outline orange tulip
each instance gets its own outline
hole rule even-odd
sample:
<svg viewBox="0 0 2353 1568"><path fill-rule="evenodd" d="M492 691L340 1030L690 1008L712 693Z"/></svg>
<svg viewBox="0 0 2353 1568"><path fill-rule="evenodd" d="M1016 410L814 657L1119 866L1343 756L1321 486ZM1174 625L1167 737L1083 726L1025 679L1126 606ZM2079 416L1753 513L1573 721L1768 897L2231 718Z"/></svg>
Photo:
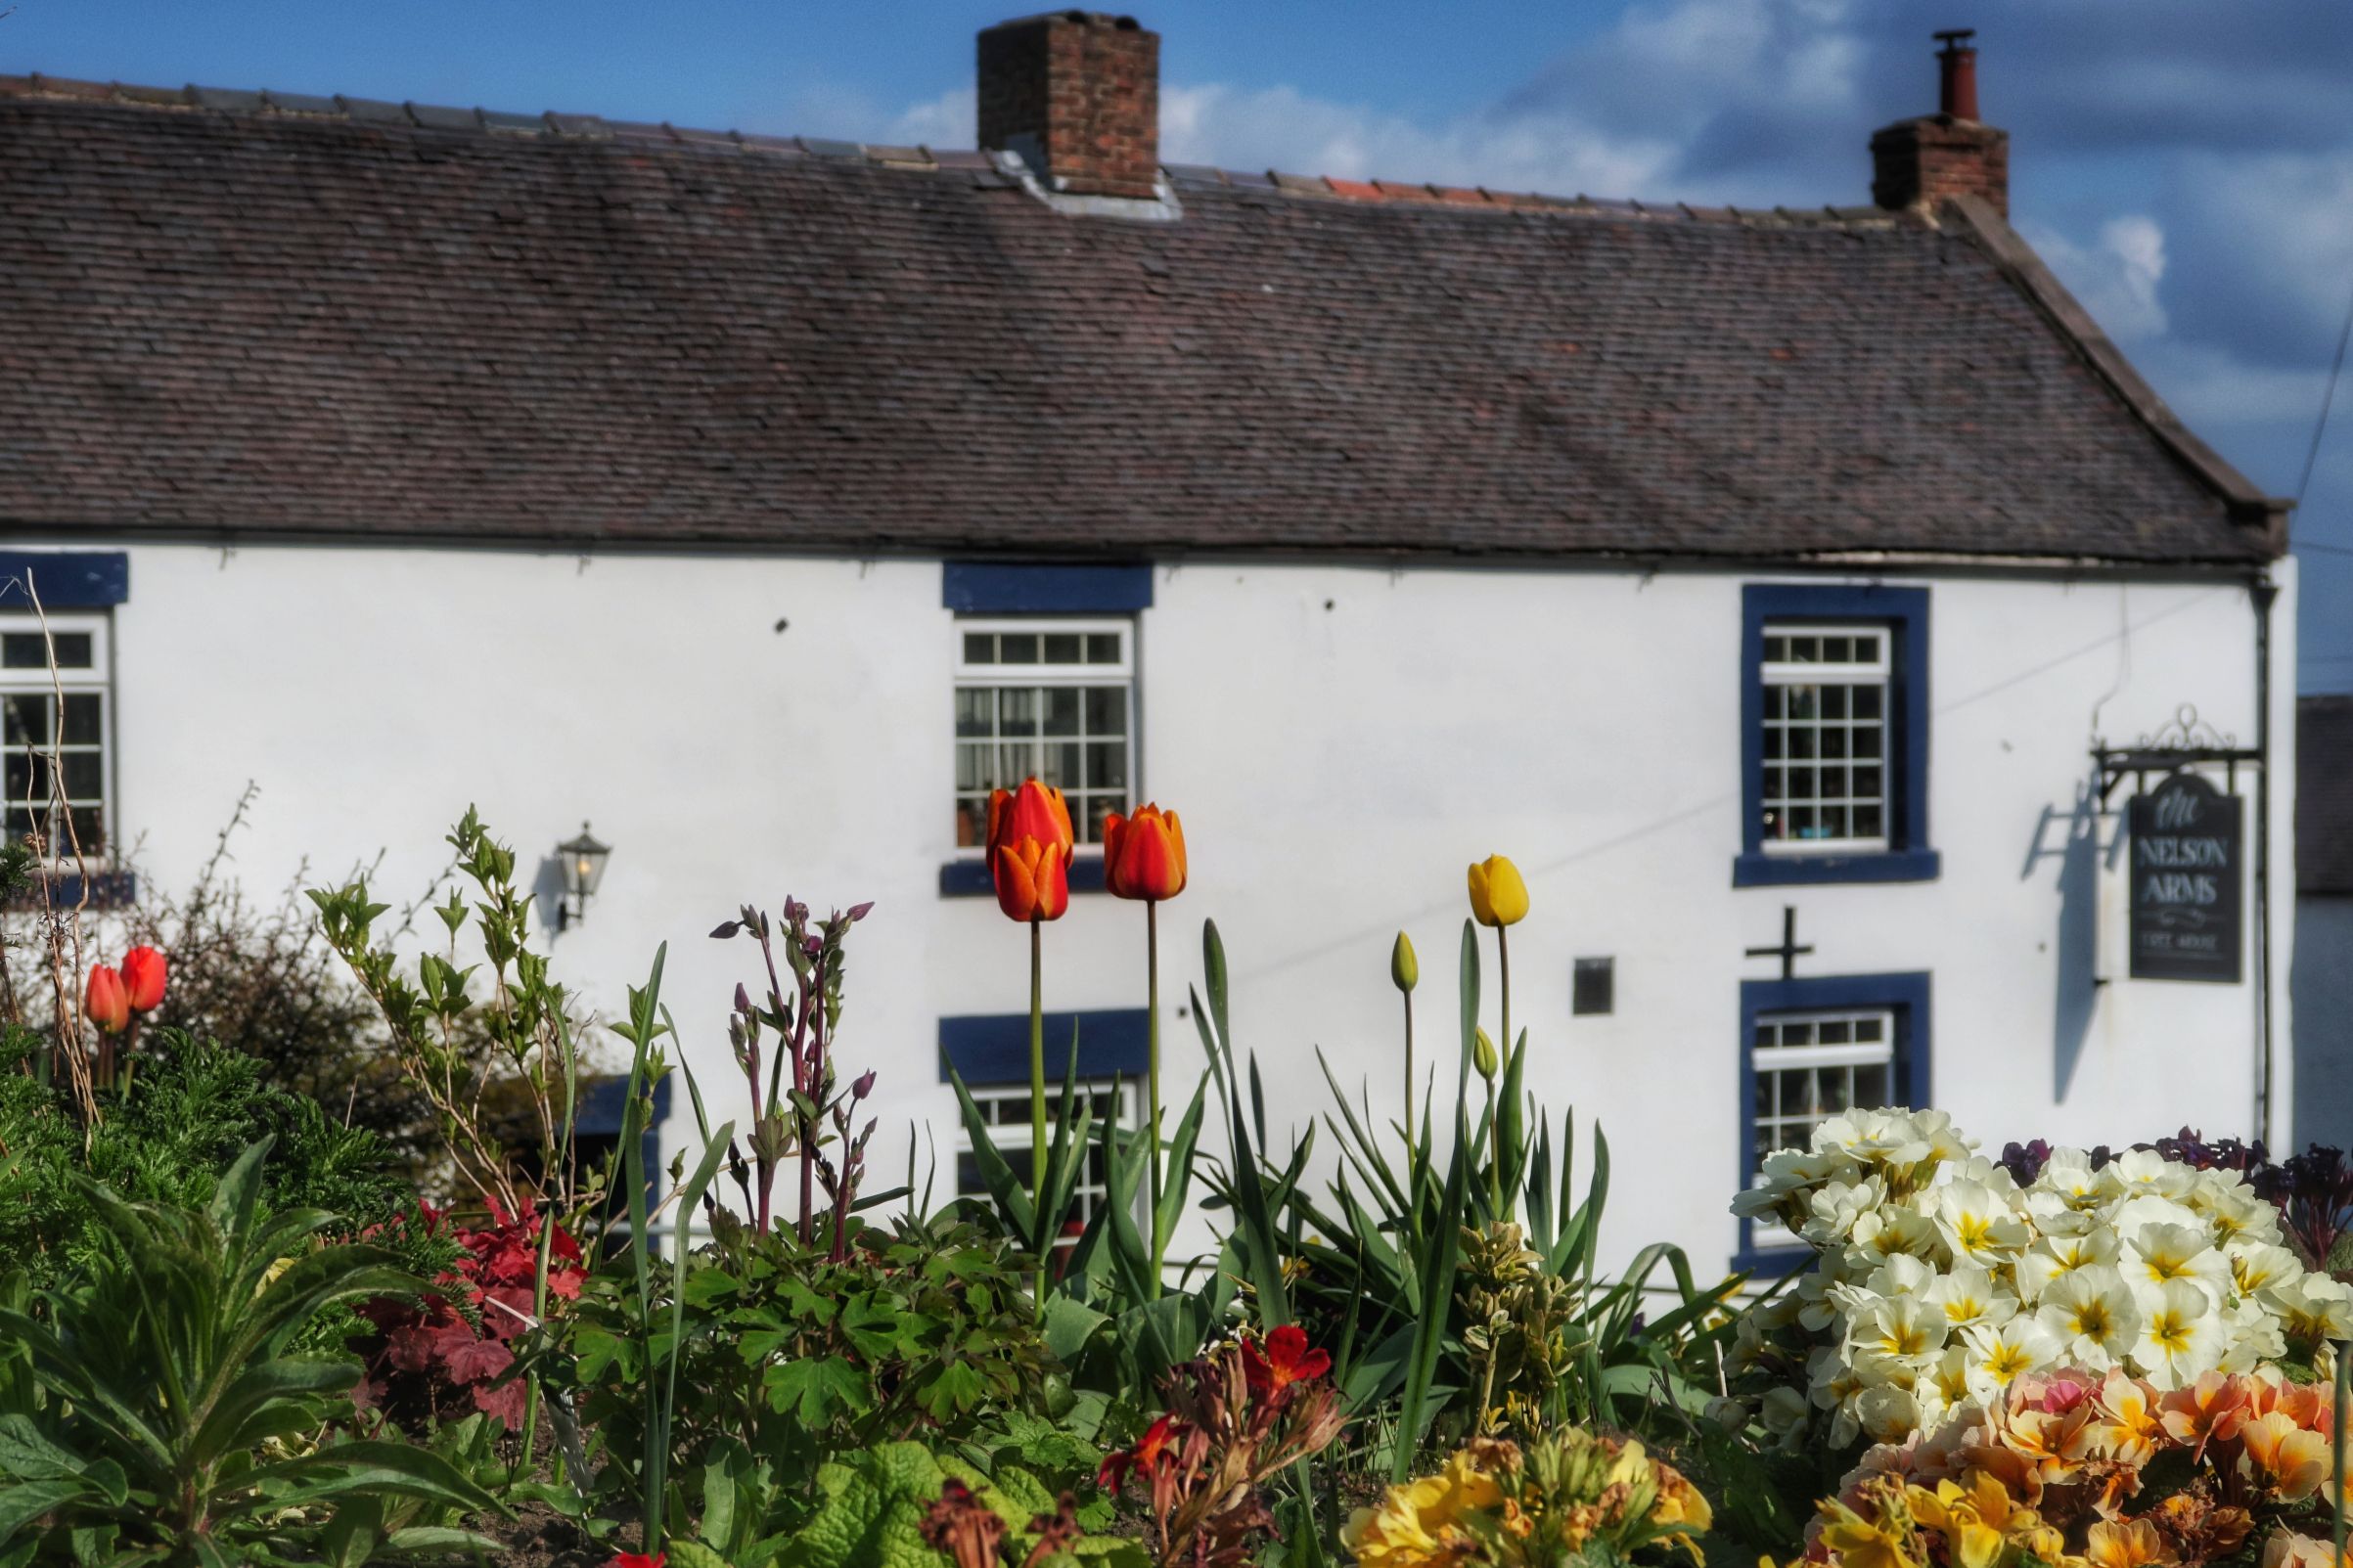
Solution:
<svg viewBox="0 0 2353 1568"><path fill-rule="evenodd" d="M1107 814L1104 826L1107 889L1120 898L1155 901L1175 897L1187 884L1187 860L1182 826L1175 812L1162 813L1154 804L1148 804L1124 820L1118 813Z"/></svg>
<svg viewBox="0 0 2353 1568"><path fill-rule="evenodd" d="M166 963L163 955L152 947L140 946L127 951L120 966L120 973L130 1011L144 1013L154 1010L162 1001L166 985Z"/></svg>
<svg viewBox="0 0 2353 1568"><path fill-rule="evenodd" d="M113 967L100 963L92 966L87 982L84 1007L85 1016L103 1032L111 1034L121 1032L127 1025L131 1014L122 976Z"/></svg>
<svg viewBox="0 0 2353 1568"><path fill-rule="evenodd" d="M1073 840L1071 822L1062 791L1030 779L1017 791L996 790L990 799L987 854L999 908L1010 918L1018 920L1056 919L1066 911L1068 899L1067 871Z"/></svg>

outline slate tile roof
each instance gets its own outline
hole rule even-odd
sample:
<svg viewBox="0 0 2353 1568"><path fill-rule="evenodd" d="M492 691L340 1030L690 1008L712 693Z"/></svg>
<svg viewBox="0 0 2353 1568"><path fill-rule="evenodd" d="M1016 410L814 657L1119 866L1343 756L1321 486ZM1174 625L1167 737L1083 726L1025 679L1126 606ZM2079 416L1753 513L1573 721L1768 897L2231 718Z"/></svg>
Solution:
<svg viewBox="0 0 2353 1568"><path fill-rule="evenodd" d="M0 526L71 533L374 538L1073 557L1201 554L1805 559L1922 555L2248 564L2278 550L2279 510L2182 429L1999 219L1977 207L1927 219L1866 208L1772 214L1175 167L1176 222L1071 216L1049 208L983 155L690 131L579 116L0 77Z"/></svg>
<svg viewBox="0 0 2353 1568"><path fill-rule="evenodd" d="M2353 895L2353 694L2300 696L2297 705L2297 786L2295 796L2296 890L2299 895Z"/></svg>

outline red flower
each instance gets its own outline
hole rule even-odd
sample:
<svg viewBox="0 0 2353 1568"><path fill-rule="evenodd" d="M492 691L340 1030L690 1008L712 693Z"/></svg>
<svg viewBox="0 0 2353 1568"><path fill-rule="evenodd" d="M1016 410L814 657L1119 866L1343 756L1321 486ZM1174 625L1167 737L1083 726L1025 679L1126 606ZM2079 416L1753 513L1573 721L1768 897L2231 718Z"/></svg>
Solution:
<svg viewBox="0 0 2353 1568"><path fill-rule="evenodd" d="M1188 877L1184 836L1178 816L1149 803L1131 817L1109 812L1104 820L1107 890L1123 899L1156 901L1174 897L1184 889Z"/></svg>
<svg viewBox="0 0 2353 1568"><path fill-rule="evenodd" d="M1320 1349L1310 1349L1304 1331L1294 1324L1285 1324L1267 1334L1263 1347L1245 1337L1243 1346L1245 1374L1252 1393L1262 1396L1277 1394L1292 1384L1308 1381L1327 1373L1332 1366L1330 1354Z"/></svg>
<svg viewBox="0 0 2353 1568"><path fill-rule="evenodd" d="M120 973L131 1012L144 1013L154 1010L163 999L166 985L166 963L162 954L152 947L140 946L126 952L120 966Z"/></svg>
<svg viewBox="0 0 2353 1568"><path fill-rule="evenodd" d="M1112 1454L1107 1457L1099 1471L1098 1486L1116 1493L1131 1469L1148 1480L1154 1478L1159 1466L1169 1456L1169 1450L1183 1437L1184 1427L1171 1415L1163 1413L1130 1449Z"/></svg>
<svg viewBox="0 0 2353 1568"><path fill-rule="evenodd" d="M1000 909L1011 918L1025 921L1058 919L1068 906L1067 868L1073 845L1072 824L1062 790L1041 784L1035 778L1025 781L1018 791L995 790L990 800L986 853Z"/></svg>
<svg viewBox="0 0 2353 1568"><path fill-rule="evenodd" d="M666 1561L666 1552L658 1552L652 1555L617 1551L608 1568L663 1568Z"/></svg>
<svg viewBox="0 0 2353 1568"><path fill-rule="evenodd" d="M87 983L84 1002L84 1015L100 1030L109 1034L119 1033L127 1026L130 1014L129 1002L121 975L113 967L100 963L92 966Z"/></svg>

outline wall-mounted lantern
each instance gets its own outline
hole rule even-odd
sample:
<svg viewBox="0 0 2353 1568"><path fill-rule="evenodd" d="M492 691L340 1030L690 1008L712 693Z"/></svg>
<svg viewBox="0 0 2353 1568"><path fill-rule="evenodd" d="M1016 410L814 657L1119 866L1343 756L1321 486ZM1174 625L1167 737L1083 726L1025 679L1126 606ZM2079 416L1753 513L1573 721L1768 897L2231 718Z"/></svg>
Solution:
<svg viewBox="0 0 2353 1568"><path fill-rule="evenodd" d="M557 925L560 931L583 918L586 901L597 891L611 850L611 846L596 839L589 830L589 824L584 820L581 834L557 846L562 868L564 899L559 902Z"/></svg>

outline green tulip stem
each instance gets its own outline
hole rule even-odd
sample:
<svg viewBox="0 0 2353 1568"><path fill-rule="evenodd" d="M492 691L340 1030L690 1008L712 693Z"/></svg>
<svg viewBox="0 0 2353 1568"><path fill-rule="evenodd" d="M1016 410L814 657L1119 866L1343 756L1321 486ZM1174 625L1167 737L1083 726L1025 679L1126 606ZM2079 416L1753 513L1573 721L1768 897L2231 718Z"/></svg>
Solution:
<svg viewBox="0 0 2353 1568"><path fill-rule="evenodd" d="M1148 1288L1154 1299L1160 1294L1160 1273L1168 1242L1162 1220L1163 1164L1160 1089L1160 1011L1158 978L1156 912L1158 900L1147 900L1148 963L1148 1120L1150 1143L1149 1187L1152 1223L1152 1255L1153 1275Z"/></svg>
<svg viewBox="0 0 2353 1568"><path fill-rule="evenodd" d="M1046 1126L1042 1001L1042 921L1033 916L1030 921L1030 1068L1032 1146L1032 1202L1038 1234L1033 1241L1037 1251L1034 1295L1035 1310L1042 1315L1046 1302L1050 1242L1046 1235L1045 1194L1048 1148Z"/></svg>
<svg viewBox="0 0 2353 1568"><path fill-rule="evenodd" d="M1511 982L1508 946L1508 926L1499 922L1497 926L1500 1003L1502 1031L1499 1042L1498 1071L1509 1060L1514 1041L1511 1022ZM1495 1079L1490 1077L1488 1084L1490 1149L1489 1187L1494 1213L1500 1219L1504 1209L1502 1184L1502 1153Z"/></svg>
<svg viewBox="0 0 2353 1568"><path fill-rule="evenodd" d="M1414 1115L1414 1029L1411 990L1401 990L1404 1011L1404 1132L1409 1160L1415 1145Z"/></svg>

